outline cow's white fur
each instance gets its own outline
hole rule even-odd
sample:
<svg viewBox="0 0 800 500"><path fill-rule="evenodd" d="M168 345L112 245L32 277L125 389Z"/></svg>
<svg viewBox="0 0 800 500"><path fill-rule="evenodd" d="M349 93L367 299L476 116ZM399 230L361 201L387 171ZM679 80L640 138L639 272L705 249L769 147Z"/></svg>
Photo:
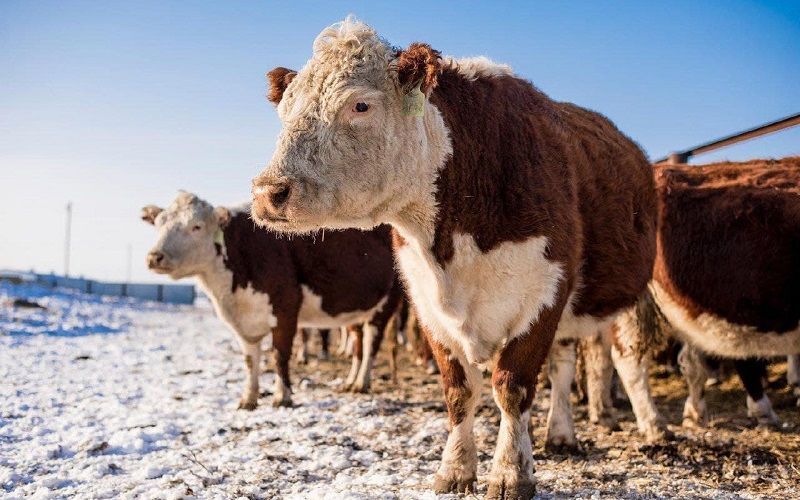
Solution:
<svg viewBox="0 0 800 500"><path fill-rule="evenodd" d="M369 390L370 384L370 376L373 363L373 357L372 352L376 339L377 329L372 325L367 323L363 327L362 355L361 364L357 373L355 380L351 389L357 392L364 392Z"/></svg>
<svg viewBox="0 0 800 500"><path fill-rule="evenodd" d="M691 343L704 352L731 358L766 357L783 356L800 352L800 325L791 331L783 333L758 331L753 327L735 324L709 313L702 313L694 318L682 307L655 281L651 281L650 289L657 304L681 340Z"/></svg>
<svg viewBox="0 0 800 500"><path fill-rule="evenodd" d="M616 323L617 329L617 341L611 349L612 360L630 400L637 422L638 430L651 442L661 439L665 433L665 425L658 411L651 394L648 373L648 364L649 359L647 355L639 357L640 332L635 316L635 308L628 308L618 316ZM610 386L604 392L610 393ZM610 336L610 331L605 333Z"/></svg>
<svg viewBox="0 0 800 500"><path fill-rule="evenodd" d="M495 62L484 56L480 56L456 59L448 56L443 58L443 65L456 69L461 75L470 80L474 80L480 77L491 77L514 76L514 71L509 65Z"/></svg>
<svg viewBox="0 0 800 500"><path fill-rule="evenodd" d="M551 403L548 415L547 443L556 446L574 446L576 442L572 414L570 395L570 387L575 378L576 347L574 341L563 343L556 340L552 345L549 355L549 368L548 372L551 385Z"/></svg>
<svg viewBox="0 0 800 500"><path fill-rule="evenodd" d="M683 418L683 424L687 426L703 426L707 423L706 404L704 396L705 383L708 377L707 368L705 362L701 353L689 343L685 343L678 357L678 361L687 383L689 395L684 405Z"/></svg>
<svg viewBox="0 0 800 500"><path fill-rule="evenodd" d="M760 400L754 400L748 395L746 399L746 403L749 417L756 419L759 425L766 426L773 426L779 424L779 419L773 410L771 403L768 397L764 394Z"/></svg>
<svg viewBox="0 0 800 500"><path fill-rule="evenodd" d="M554 305L563 271L562 264L546 259L547 237L535 237L519 243L505 242L486 253L482 253L471 235L453 234L455 253L453 258L443 269L435 260L428 244L413 237L411 232L399 225L398 229L408 243L397 250L397 257L421 319L435 339L453 352L463 352L468 363L486 363L506 343L517 336L527 333L543 309Z"/></svg>
<svg viewBox="0 0 800 500"><path fill-rule="evenodd" d="M521 483L536 483L533 475L532 446L528 429L530 414L529 409L517 415L503 411L501 406L501 414L500 427L491 469L488 477L490 484L501 485L513 485ZM495 391L495 400L499 399Z"/></svg>
<svg viewBox="0 0 800 500"><path fill-rule="evenodd" d="M308 328L337 328L350 325L362 323L370 320L376 312L382 309L386 302L387 297L382 298L375 306L367 310L360 310L345 312L332 316L324 311L322 307L322 297L316 294L307 285L301 285L303 297L302 303L298 315L298 326Z"/></svg>

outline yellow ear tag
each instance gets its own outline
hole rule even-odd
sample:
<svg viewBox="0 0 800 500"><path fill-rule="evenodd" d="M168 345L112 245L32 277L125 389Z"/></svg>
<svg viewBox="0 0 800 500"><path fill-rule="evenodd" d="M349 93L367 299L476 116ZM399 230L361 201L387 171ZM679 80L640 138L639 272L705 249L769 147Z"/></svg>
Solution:
<svg viewBox="0 0 800 500"><path fill-rule="evenodd" d="M424 112L425 94L420 90L421 82L405 95L404 94L402 113L405 116L420 117L424 116Z"/></svg>
<svg viewBox="0 0 800 500"><path fill-rule="evenodd" d="M219 244L223 249L224 247L224 233L222 229L218 228L214 236L214 243Z"/></svg>

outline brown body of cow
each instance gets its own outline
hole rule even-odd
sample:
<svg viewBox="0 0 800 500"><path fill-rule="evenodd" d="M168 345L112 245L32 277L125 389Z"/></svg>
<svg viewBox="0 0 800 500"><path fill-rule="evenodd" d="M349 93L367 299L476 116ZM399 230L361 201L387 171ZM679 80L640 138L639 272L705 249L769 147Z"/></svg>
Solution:
<svg viewBox="0 0 800 500"><path fill-rule="evenodd" d="M574 372L574 339L607 328L620 312L631 309L649 281L655 252L656 205L652 171L640 149L602 116L573 105L554 102L506 67L481 58L466 60L443 59L426 44L413 44L405 50L392 49L371 28L349 19L323 31L314 43L314 58L297 74L281 68L272 73L271 101L276 102L284 124L277 150L268 168L254 180L254 220L279 230L301 233L319 227L361 227L388 222L396 229L395 249L402 274L441 371L451 430L434 486L439 492L472 490L477 474L477 453L471 428L482 382L481 367L491 367L494 399L501 411L501 420L487 498L529 498L534 492L533 464L528 425L537 376L545 357L551 352L551 378L557 386L569 386ZM549 441L565 440L567 430L550 426ZM563 413L570 401L554 400L551 412Z"/></svg>
<svg viewBox="0 0 800 500"><path fill-rule="evenodd" d="M763 390L758 368L753 365L752 358L800 354L800 157L780 160L759 160L742 163L721 163L698 166L680 165L657 165L656 171L659 205L659 219L657 253L651 290L655 303L668 321L675 335L686 343L678 359L687 379L690 394L684 409L684 423L701 424L707 419L703 391L707 373L700 354L734 359L748 394L748 413L762 424L776 423L777 419Z"/></svg>

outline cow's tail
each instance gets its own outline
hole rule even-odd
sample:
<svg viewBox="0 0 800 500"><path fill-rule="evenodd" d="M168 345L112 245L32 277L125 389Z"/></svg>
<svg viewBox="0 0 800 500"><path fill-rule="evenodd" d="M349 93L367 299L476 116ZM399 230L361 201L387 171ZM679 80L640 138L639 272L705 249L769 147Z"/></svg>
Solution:
<svg viewBox="0 0 800 500"><path fill-rule="evenodd" d="M636 311L634 315L634 320L638 334L637 342L632 343L636 346L635 353L640 359L644 356L653 354L661 351L667 348L671 336L669 333L670 327L666 317L659 307L648 285L640 296L636 303Z"/></svg>

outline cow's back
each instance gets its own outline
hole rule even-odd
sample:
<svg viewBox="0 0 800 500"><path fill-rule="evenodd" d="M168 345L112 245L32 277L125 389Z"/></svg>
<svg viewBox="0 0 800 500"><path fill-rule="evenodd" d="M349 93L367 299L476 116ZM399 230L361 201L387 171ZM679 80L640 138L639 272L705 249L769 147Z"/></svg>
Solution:
<svg viewBox="0 0 800 500"><path fill-rule="evenodd" d="M784 332L796 329L800 318L800 157L774 161L756 161L738 164L727 163L702 166L656 166L659 207L659 227L657 260L654 270L654 280L693 318L707 312L734 324L748 326L767 332Z"/></svg>
<svg viewBox="0 0 800 500"><path fill-rule="evenodd" d="M574 313L601 317L635 303L650 278L655 255L656 201L652 169L640 148L602 115L568 103L560 103L561 116L571 138L569 154L575 167L579 208L582 223L583 247L578 300L574 306Z"/></svg>

